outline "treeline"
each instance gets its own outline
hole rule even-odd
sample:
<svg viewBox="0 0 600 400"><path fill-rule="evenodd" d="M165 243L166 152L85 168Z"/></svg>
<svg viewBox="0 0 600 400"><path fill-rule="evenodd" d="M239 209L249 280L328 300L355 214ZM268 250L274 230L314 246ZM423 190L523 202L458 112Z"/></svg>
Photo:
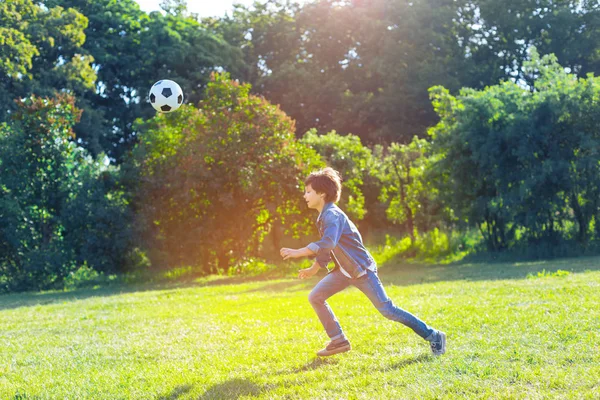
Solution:
<svg viewBox="0 0 600 400"><path fill-rule="evenodd" d="M341 171L346 183L342 204L364 231L390 231L407 236L415 250L426 235L477 230L487 251L535 251L537 255L560 255L594 246L600 238L599 163L600 81L587 73L599 73L600 10L595 2L463 1L321 1L301 5L273 1L247 9L239 6L231 17L199 20L179 1L164 2L165 13L143 13L134 1L44 1L13 0L0 3L0 28L3 45L0 55L0 83L5 104L0 131L0 289L7 290L54 287L75 271L91 269L109 274L147 266L166 269L189 264L204 272L222 272L248 259L273 257L279 246L314 233L313 219L302 202L302 179L309 171L327 164ZM174 79L183 87L187 103L177 113L156 116L144 97L150 85L160 78Z"/></svg>
<svg viewBox="0 0 600 400"><path fill-rule="evenodd" d="M230 17L199 20L185 9L185 0L169 0L162 2L165 12L144 13L134 0L44 0L8 0L0 3L0 35L3 39L0 69L0 91L4 106L0 112L0 121L7 120L14 107L11 100L31 95L50 96L57 90L67 90L76 96L78 107L85 111L75 129L79 142L95 155L104 152L119 163L136 141L134 119L151 117L154 111L145 104L148 88L160 78L171 78L185 88L186 102L194 104L201 100L212 71L228 71L234 79L252 84L253 93L265 96L295 120L298 138L310 129L356 135L367 145L409 142L413 136L426 137L426 129L439 121L426 91L437 84L456 94L462 86L480 90L505 80L533 85L533 77L524 72L524 64L529 58L528 49L535 46L540 54L555 54L560 64L582 79L589 73L600 74L600 8L596 1L564 0L514 0L501 2L490 0L359 0L347 1L319 0L301 5L281 0L261 2L250 8L237 7Z"/></svg>

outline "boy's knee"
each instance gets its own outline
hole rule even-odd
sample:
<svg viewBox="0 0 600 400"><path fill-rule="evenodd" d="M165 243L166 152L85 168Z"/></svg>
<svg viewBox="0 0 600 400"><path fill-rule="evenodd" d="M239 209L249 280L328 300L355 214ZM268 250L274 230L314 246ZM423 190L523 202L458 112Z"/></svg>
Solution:
<svg viewBox="0 0 600 400"><path fill-rule="evenodd" d="M311 304L320 304L324 303L325 299L320 295L318 291L317 291L314 290L309 293L308 299Z"/></svg>
<svg viewBox="0 0 600 400"><path fill-rule="evenodd" d="M392 302L388 301L383 304L383 306L378 309L381 314L386 318L390 319L394 319L395 317L395 308Z"/></svg>

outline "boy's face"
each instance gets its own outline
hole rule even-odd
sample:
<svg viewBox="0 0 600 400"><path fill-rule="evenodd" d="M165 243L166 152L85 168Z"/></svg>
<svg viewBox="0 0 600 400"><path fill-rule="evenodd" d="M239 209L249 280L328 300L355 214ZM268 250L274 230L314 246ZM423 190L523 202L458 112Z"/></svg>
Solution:
<svg viewBox="0 0 600 400"><path fill-rule="evenodd" d="M318 209L320 205L324 204L324 200L325 194L319 194L313 190L310 184L305 187L305 189L304 198L307 203L308 207L314 209Z"/></svg>

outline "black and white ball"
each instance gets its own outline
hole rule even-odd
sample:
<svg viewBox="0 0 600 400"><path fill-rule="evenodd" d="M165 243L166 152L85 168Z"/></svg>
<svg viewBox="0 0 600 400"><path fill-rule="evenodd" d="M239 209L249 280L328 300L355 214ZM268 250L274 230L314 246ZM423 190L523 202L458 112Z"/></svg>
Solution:
<svg viewBox="0 0 600 400"><path fill-rule="evenodd" d="M166 113L177 110L181 105L183 101L183 93L181 87L174 81L165 79L157 82L151 87L149 94L149 100L154 109L159 112Z"/></svg>

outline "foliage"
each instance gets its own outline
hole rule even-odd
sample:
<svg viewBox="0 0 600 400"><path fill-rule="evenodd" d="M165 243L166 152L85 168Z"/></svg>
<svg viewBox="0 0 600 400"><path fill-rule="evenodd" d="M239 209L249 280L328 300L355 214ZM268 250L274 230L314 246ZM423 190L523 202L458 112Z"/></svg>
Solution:
<svg viewBox="0 0 600 400"><path fill-rule="evenodd" d="M355 0L351 1L319 0L300 5L290 1L273 0L251 7L237 7L233 15L207 22L209 28L243 50L245 65L240 77L253 84L254 90L264 95L296 120L300 136L313 127L322 133L334 130L343 135L352 132L368 145L394 142L406 144L416 135L424 137L427 128L438 121L426 91L434 85L444 86L454 93L462 87L481 89L505 80L522 81L528 79L523 69L531 46L537 46L543 54L556 53L560 62L582 78L589 72L600 73L597 42L600 11L594 2L569 0L551 1L439 0Z"/></svg>
<svg viewBox="0 0 600 400"><path fill-rule="evenodd" d="M57 91L68 91L74 94L80 95L93 89L96 76L92 66L93 58L85 54L82 46L85 40L84 31L89 23L87 17L71 8L56 7L46 7L31 0L12 0L0 2L0 43L2 44L0 52L0 98L4 106L0 114L0 121L7 121L17 109L13 99L25 98L33 94L40 96L51 96Z"/></svg>
<svg viewBox="0 0 600 400"><path fill-rule="evenodd" d="M438 263L442 264L459 261L470 255L475 253L480 238L473 238L469 232L444 232L435 228L427 232L418 233L413 236L397 237L385 234L385 243L377 245L369 246L374 257L378 265L391 264L396 264L400 262L433 263Z"/></svg>
<svg viewBox="0 0 600 400"><path fill-rule="evenodd" d="M261 98L249 94L250 87L229 80L227 75L215 74L208 86L205 99L199 103L199 109L184 105L177 113L159 116L141 125L141 142L134 150L128 174L130 183L135 189L134 200L140 220L140 229L155 266L170 267L181 265L198 265L204 271L225 271L237 261L259 253L261 244L270 232L274 241L279 242L282 228L285 234L296 236L307 233L312 225L302 201L302 179L308 172L322 165L316 154L294 139L293 122L277 108Z"/></svg>
<svg viewBox="0 0 600 400"><path fill-rule="evenodd" d="M88 266L86 262L75 270L70 272L64 279L64 286L65 290L72 290L85 287L107 285L118 281L117 275L113 274L107 275Z"/></svg>
<svg viewBox="0 0 600 400"><path fill-rule="evenodd" d="M598 42L600 8L591 1L391 0L314 1L301 4L286 0L271 0L249 7L237 6L232 15L201 20L187 11L184 0L163 1L163 12L144 13L134 0L15 0L0 2L0 98L5 106L0 113L1 289L48 288L85 265L100 274L145 269L153 261L156 267L199 264L202 272L221 271L238 264L248 271L263 268L259 257L273 257L285 236L299 237L314 232L300 195L304 175L324 162L341 171L346 183L341 205L357 221L364 236L379 230L410 236L411 246L395 245L408 258L437 257L476 228L491 252L506 251L523 256L586 254L596 251L600 242L599 83L589 72L600 73ZM157 116L144 100L149 87L159 78L172 78L183 86L186 104L200 104L200 111L190 106L171 116ZM219 77L210 82L213 71L225 71L253 86L234 84ZM137 212L137 246L131 250L128 220ZM104 165L103 155L125 168L122 182L115 167ZM65 92L73 98L41 99ZM293 121L270 104L279 104ZM250 90L265 96L266 100L249 94Z"/></svg>
<svg viewBox="0 0 600 400"><path fill-rule="evenodd" d="M42 289L60 284L69 273L85 263L98 271L114 272L118 270L128 246L127 216L123 196L115 181L115 169L91 158L84 149L75 144L72 128L80 114L72 97L62 95L52 99L31 98L19 103L12 123L1 125L0 133L0 290Z"/></svg>
<svg viewBox="0 0 600 400"><path fill-rule="evenodd" d="M579 77L600 72L597 42L600 11L594 2L569 0L532 2L519 0L501 2L486 0L359 0L347 1L321 0L299 4L286 0L270 0L247 7L238 6L232 15L199 21L197 16L188 12L183 1L163 1L163 12L144 13L134 0L43 0L13 0L0 3L0 97L7 106L0 114L0 122L14 110L11 100L35 95L48 96L64 89L77 96L77 106L85 111L74 129L80 142L93 156L104 152L119 163L137 140L133 120L153 116L145 101L147 90L158 79L171 78L182 85L188 103L195 104L201 99L211 72L224 71L253 85L253 90L280 107L297 122L299 137L313 127L322 133L334 130L343 135L352 132L366 144L408 143L414 135L424 138L426 129L439 119L429 101L427 89L438 84L455 93L462 87L481 89L504 80L534 84L524 69L530 47L535 46L544 54L556 54L559 61Z"/></svg>
<svg viewBox="0 0 600 400"><path fill-rule="evenodd" d="M342 177L343 183L342 197L339 204L349 215L354 220L363 220L367 212L364 193L365 182L373 178L373 168L375 163L371 151L362 145L360 138L354 135L341 136L332 131L324 135L318 135L314 129L307 132L300 141L319 153L327 165L338 171Z"/></svg>
<svg viewBox="0 0 600 400"><path fill-rule="evenodd" d="M427 140L419 138L415 136L410 144L406 145L393 143L386 149L380 160L380 167L381 191L380 200L388 206L386 212L389 220L404 227L404 232L414 240L416 232L426 232L440 225L443 219L442 205L438 199L438 189L430 183L426 172L432 159L430 144Z"/></svg>
<svg viewBox="0 0 600 400"><path fill-rule="evenodd" d="M555 272L547 271L544 269L541 271L537 272L537 274L533 274L531 273L527 275L528 280L529 279L544 278L553 277L565 277L570 275L572 273L569 271L559 269Z"/></svg>
<svg viewBox="0 0 600 400"><path fill-rule="evenodd" d="M589 73L600 74L600 62L597 37L600 32L600 9L595 1L563 0L541 0L533 2L529 1L513 0L499 2L492 0L479 0L466 3L460 10L461 17L472 24L466 25L461 40L466 55L477 61L477 68L467 71L472 81L462 85L483 88L486 83L510 79L516 82L525 81L532 86L534 80L528 74L526 64L530 61L528 51L534 47L542 54L555 54L560 64L582 79Z"/></svg>
<svg viewBox="0 0 600 400"><path fill-rule="evenodd" d="M552 56L539 57L534 50L531 62L526 64L526 71L535 76L535 87L530 90L508 82L479 91L462 89L459 97L454 97L441 87L431 89L434 105L441 118L440 123L430 130L434 148L438 158L432 166L440 193L444 193L444 200L456 217L481 230L490 250L508 249L521 239L534 243L541 240L553 242L573 236L582 244L590 239L592 221L597 219L600 167L598 160L599 137L597 128L600 116L597 100L600 95L600 80L591 76L583 80L565 72ZM569 222L575 222L575 230L565 229Z"/></svg>
<svg viewBox="0 0 600 400"><path fill-rule="evenodd" d="M229 68L239 51L205 30L196 19L182 8L172 7L164 14L157 12L147 14L141 11L138 4L132 0L113 1L109 0L46 0L39 6L28 0L5 2L0 6L8 10L8 22L16 25L23 19L25 40L17 40L15 31L6 35L6 44L18 43L6 49L8 61L13 54L22 55L21 66L7 65L8 72L26 69L28 74L23 73L13 78L9 85L5 86L7 99L26 97L32 94L47 96L66 89L77 95L77 105L84 110L81 120L75 127L75 131L82 144L94 155L105 153L119 162L135 140L133 121L139 117L149 118L153 113L145 101L148 89L156 80L168 78L178 81L183 88L188 102L197 103L201 86L207 82L211 71L220 68ZM33 66L26 68L32 53L40 57L33 57ZM7 62L0 58L0 66Z"/></svg>

